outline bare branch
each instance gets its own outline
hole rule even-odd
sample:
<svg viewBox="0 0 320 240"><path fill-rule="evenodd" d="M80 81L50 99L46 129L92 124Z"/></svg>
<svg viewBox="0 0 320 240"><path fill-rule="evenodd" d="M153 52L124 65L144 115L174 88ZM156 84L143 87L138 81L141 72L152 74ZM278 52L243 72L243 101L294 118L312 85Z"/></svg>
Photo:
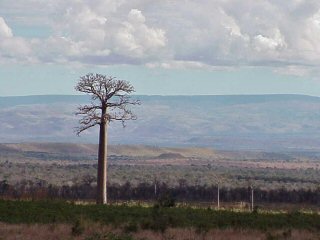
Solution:
<svg viewBox="0 0 320 240"><path fill-rule="evenodd" d="M101 106L96 106L92 104L93 105L89 105L79 106L78 109L80 111L76 112L76 115L80 115L87 114L93 111L98 110L102 108Z"/></svg>
<svg viewBox="0 0 320 240"><path fill-rule="evenodd" d="M81 126L77 128L76 129L76 133L78 136L84 131L88 129L97 125L98 124L90 124L92 125Z"/></svg>
<svg viewBox="0 0 320 240"><path fill-rule="evenodd" d="M83 116L79 123L80 125L77 131L78 136L82 132L99 124L108 123L112 121L122 121L123 126L125 126L125 121L138 119L127 106L132 105L139 105L141 101L132 98L128 95L134 92L134 87L128 82L124 80L118 80L113 77L106 77L105 75L88 73L87 75L81 77L75 88L78 91L91 95L92 102L88 105L79 106L76 115Z"/></svg>
<svg viewBox="0 0 320 240"><path fill-rule="evenodd" d="M78 83L75 88L76 90L85 93L90 94L92 99L94 100L98 99L102 102L103 101L105 96L104 95L102 90L101 92L102 87L101 84L106 78L105 76L98 74L94 74L90 73L86 75L81 77L80 76L80 81Z"/></svg>
<svg viewBox="0 0 320 240"><path fill-rule="evenodd" d="M131 97L127 95L114 95L116 96L112 99L115 101L111 102L108 102L107 105L109 107L119 107L129 105L140 105L140 101L139 100L135 100L131 99Z"/></svg>
<svg viewBox="0 0 320 240"><path fill-rule="evenodd" d="M122 80L117 80L119 81L114 81L110 84L109 89L109 91L106 97L107 99L111 99L113 96L118 95L122 96L125 94L129 94L134 92L134 88L133 87L129 82Z"/></svg>

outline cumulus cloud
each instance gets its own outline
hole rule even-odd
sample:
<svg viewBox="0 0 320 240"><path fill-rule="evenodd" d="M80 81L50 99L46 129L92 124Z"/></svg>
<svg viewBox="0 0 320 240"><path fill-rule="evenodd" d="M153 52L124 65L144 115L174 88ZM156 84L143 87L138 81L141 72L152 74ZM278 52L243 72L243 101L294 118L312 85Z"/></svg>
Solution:
<svg viewBox="0 0 320 240"><path fill-rule="evenodd" d="M149 26L148 21L141 10L133 8L124 7L121 11L117 9L123 4L122 1L104 1L100 0L90 1L80 1L72 0L70 1L61 1L53 6L54 12L57 12L54 17L52 23L54 34L47 39L40 41L36 41L37 55L40 60L45 61L76 61L95 64L116 64L123 63L140 64L159 58L165 54L167 40L165 30L153 26Z"/></svg>
<svg viewBox="0 0 320 240"><path fill-rule="evenodd" d="M122 22L118 29L114 32L114 36L111 36L110 41L113 47L114 52L121 55L125 56L127 55L133 58L153 58L157 56L166 45L166 41L167 41L164 30L150 27L147 26L145 22L146 20L141 11L137 9L132 9L128 14L126 21Z"/></svg>
<svg viewBox="0 0 320 240"><path fill-rule="evenodd" d="M17 37L14 36L12 30L7 24L3 17L0 17L0 60L1 62L16 61L30 61L32 53L30 48L27 42L23 38Z"/></svg>
<svg viewBox="0 0 320 240"><path fill-rule="evenodd" d="M12 31L3 18L0 18L0 38L14 38L17 44L21 45L19 52L26 54L31 49L30 55L42 62L67 62L74 61L82 63L101 64L144 64L150 67L179 68L184 67L204 67L253 66L260 65L288 69L278 71L298 74L307 73L304 69L308 67L320 66L320 2L316 0L292 0L288 1L266 0L212 0L159 1L135 0L130 1L124 0L49 0L45 1L35 0L19 0L15 1L3 0L2 9L14 5L15 12L12 16L19 13L23 19L33 17L31 9L38 9L40 5L43 12L40 16L48 16L44 21L52 27L52 34L44 39L19 39L13 36ZM25 12L19 11L22 4L32 7L22 8Z"/></svg>
<svg viewBox="0 0 320 240"><path fill-rule="evenodd" d="M0 18L0 38L9 38L13 36L11 28L6 24L5 20L1 17Z"/></svg>
<svg viewBox="0 0 320 240"><path fill-rule="evenodd" d="M259 51L259 52L267 50L277 50L277 49L281 50L281 49L286 47L286 43L283 36L281 34L279 29L274 29L274 33L270 36L264 36L260 34L254 37L254 42L256 47L255 50Z"/></svg>

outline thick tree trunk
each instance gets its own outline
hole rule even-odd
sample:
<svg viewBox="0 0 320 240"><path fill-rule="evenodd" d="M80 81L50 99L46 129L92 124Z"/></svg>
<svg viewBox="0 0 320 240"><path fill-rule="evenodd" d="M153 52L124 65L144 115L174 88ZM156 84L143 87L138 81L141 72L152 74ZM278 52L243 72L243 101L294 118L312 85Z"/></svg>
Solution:
<svg viewBox="0 0 320 240"><path fill-rule="evenodd" d="M99 145L98 162L98 166L97 191L97 198L96 200L97 204L107 204L107 123L104 122L100 124Z"/></svg>

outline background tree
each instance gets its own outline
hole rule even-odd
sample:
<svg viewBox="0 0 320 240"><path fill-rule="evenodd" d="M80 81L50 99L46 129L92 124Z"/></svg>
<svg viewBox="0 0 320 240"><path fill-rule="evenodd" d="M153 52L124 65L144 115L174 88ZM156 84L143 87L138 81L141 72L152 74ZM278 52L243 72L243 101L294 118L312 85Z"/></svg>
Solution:
<svg viewBox="0 0 320 240"><path fill-rule="evenodd" d="M134 87L129 82L122 80L118 80L113 77L106 77L105 75L88 73L87 75L81 77L75 88L78 91L91 95L91 104L80 106L76 114L84 117L79 121L80 125L77 129L77 135L90 128L99 125L100 129L99 136L98 164L97 181L97 204L107 204L107 127L110 122L116 120L122 121L123 127L126 120L135 120L136 117L127 106L140 104L140 102L131 98L130 94L134 92Z"/></svg>

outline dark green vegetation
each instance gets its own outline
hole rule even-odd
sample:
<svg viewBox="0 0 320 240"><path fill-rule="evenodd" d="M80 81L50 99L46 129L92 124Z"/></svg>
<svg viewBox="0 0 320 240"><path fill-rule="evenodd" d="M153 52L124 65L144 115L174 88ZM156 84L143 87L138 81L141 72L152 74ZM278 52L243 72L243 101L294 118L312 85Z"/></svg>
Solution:
<svg viewBox="0 0 320 240"><path fill-rule="evenodd" d="M155 206L153 207L131 206L114 206L78 205L62 202L38 201L10 201L0 200L0 222L12 223L16 224L21 223L26 223L30 224L39 223L73 223L75 227L75 232L80 231L81 221L86 220L103 223L125 228L128 231L135 231L139 228L144 229L150 229L158 231L164 231L167 227L180 228L187 228L192 227L202 231L207 231L214 228L233 228L265 230L274 229L305 229L315 231L320 231L320 215L315 213L309 213L295 212L287 213L247 212L217 211L209 209L199 209L176 207L172 208Z"/></svg>

